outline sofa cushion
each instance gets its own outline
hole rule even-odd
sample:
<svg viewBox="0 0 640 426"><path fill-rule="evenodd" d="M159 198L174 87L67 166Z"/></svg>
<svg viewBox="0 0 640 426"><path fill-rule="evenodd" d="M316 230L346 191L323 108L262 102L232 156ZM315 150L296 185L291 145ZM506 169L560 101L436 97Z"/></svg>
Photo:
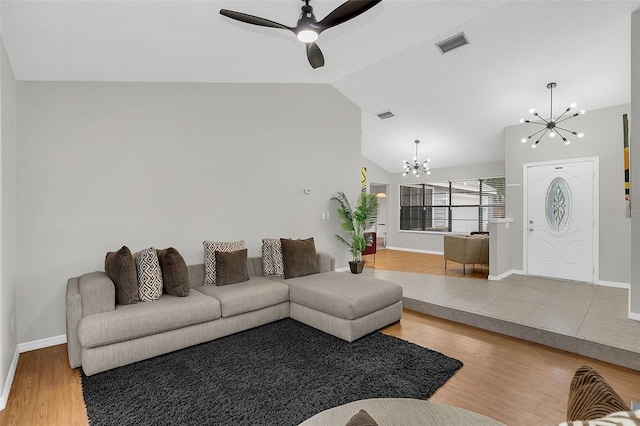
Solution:
<svg viewBox="0 0 640 426"><path fill-rule="evenodd" d="M169 295L164 295L158 300L153 303L139 303L135 305L118 305L114 311L85 316L80 322L78 328L78 337L82 347L95 347L142 337L209 321L221 318L220 302L214 298L205 295L197 291L191 291L189 297L177 297Z"/></svg>
<svg viewBox="0 0 640 426"><path fill-rule="evenodd" d="M221 312L223 317L229 317L240 314L257 310L284 302L289 301L289 287L285 284L262 277L258 276L253 276L247 281L233 285L223 286L209 286L205 285L197 288L197 290L220 301L221 307Z"/></svg>
<svg viewBox="0 0 640 426"><path fill-rule="evenodd" d="M346 426L379 426L375 421L369 414L366 410L361 409L358 413L351 417Z"/></svg>
<svg viewBox="0 0 640 426"><path fill-rule="evenodd" d="M396 303L402 299L402 287L395 283L365 276L331 271L284 281L290 288L289 294L290 301L331 315L349 320L356 319Z"/></svg>
<svg viewBox="0 0 640 426"><path fill-rule="evenodd" d="M285 239L281 238L282 253L283 261L284 277L287 279L319 273L315 246L313 238L301 240Z"/></svg>
<svg viewBox="0 0 640 426"><path fill-rule="evenodd" d="M613 412L630 410L622 398L617 394L600 374L591 365L584 365L577 369L572 380L570 385L567 409L567 420L584 420L597 419Z"/></svg>
<svg viewBox="0 0 640 426"><path fill-rule="evenodd" d="M247 265L247 249L240 250L227 252L221 251L215 251L216 271L216 285L220 286L244 282L249 280Z"/></svg>
<svg viewBox="0 0 640 426"><path fill-rule="evenodd" d="M115 286L116 302L121 305L135 304L139 300L137 278L136 267L134 259L128 247L124 246L116 252L107 252L105 259L105 271L108 277L113 281Z"/></svg>
<svg viewBox="0 0 640 426"><path fill-rule="evenodd" d="M245 242L241 239L240 241L230 242L223 242L205 241L203 242L204 248L204 255L205 273L204 284L212 285L216 283L216 274L215 251L233 251L245 249Z"/></svg>
<svg viewBox="0 0 640 426"><path fill-rule="evenodd" d="M162 250L157 250L157 254L162 274L163 289L164 293L179 297L188 296L190 291L188 270L185 261L178 251L174 247L170 247Z"/></svg>
<svg viewBox="0 0 640 426"><path fill-rule="evenodd" d="M154 248L146 248L132 255L135 259L137 273L139 300L147 302L158 300L162 295L163 286L162 275L158 259L157 254Z"/></svg>
<svg viewBox="0 0 640 426"><path fill-rule="evenodd" d="M265 276L269 275L284 276L284 267L282 253L282 248L280 239L274 239L264 238L262 241L262 259L263 273Z"/></svg>

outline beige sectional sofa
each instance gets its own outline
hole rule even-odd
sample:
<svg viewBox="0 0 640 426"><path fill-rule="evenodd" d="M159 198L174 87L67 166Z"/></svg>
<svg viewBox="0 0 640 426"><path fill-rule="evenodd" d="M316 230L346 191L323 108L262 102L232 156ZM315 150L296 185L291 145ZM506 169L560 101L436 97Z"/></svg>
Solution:
<svg viewBox="0 0 640 426"><path fill-rule="evenodd" d="M201 343L289 317L348 341L352 341L399 320L402 315L402 287L392 282L356 275L335 272L335 259L326 253L317 252L317 260L319 273L287 280L262 276L262 261L260 257L248 258L247 263L250 280L226 286L204 285L204 264L188 266L190 290L188 297L177 297L165 294L157 301L123 305L115 304L115 285L104 272L93 272L68 280L66 296L67 338L69 364L74 368L82 366L84 373L90 375Z"/></svg>

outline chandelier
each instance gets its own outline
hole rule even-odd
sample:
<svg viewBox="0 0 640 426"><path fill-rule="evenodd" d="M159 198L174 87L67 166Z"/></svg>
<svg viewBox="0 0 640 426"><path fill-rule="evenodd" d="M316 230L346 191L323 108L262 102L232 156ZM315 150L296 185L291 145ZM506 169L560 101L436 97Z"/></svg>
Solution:
<svg viewBox="0 0 640 426"><path fill-rule="evenodd" d="M428 159L422 163L418 162L417 158L418 150L418 146L421 140L415 140L416 148L416 153L413 158L413 162L410 162L404 159L403 166L405 170L402 176L405 176L411 172L417 177L419 177L421 171L426 173L428 175L432 174L429 170L428 163L431 161Z"/></svg>
<svg viewBox="0 0 640 426"><path fill-rule="evenodd" d="M559 117L553 119L553 90L557 85L555 82L547 83L547 88L550 89L550 113L548 121L542 117L532 108L529 112L542 121L533 121L522 119L521 118L520 123L528 123L542 126L544 127L526 138L522 138L520 142L525 143L536 135L538 139L532 144L532 148L536 148L543 136L548 133L549 137L554 138L557 134L567 146L571 142L562 131L576 136L581 139L585 134L575 132L559 126L560 123L585 113L585 110L567 115L572 109L576 107L575 103L570 104Z"/></svg>

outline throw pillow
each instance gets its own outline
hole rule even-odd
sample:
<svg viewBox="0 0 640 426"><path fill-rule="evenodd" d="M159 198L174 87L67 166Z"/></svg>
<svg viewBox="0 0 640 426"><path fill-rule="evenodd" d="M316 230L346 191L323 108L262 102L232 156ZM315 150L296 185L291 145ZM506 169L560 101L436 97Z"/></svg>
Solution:
<svg viewBox="0 0 640 426"><path fill-rule="evenodd" d="M313 237L304 240L280 239L282 248L283 264L284 275L285 279L314 274L319 272L317 263L315 246Z"/></svg>
<svg viewBox="0 0 640 426"><path fill-rule="evenodd" d="M249 280L247 264L247 249L243 249L241 250L228 252L222 251L215 251L216 269L216 285L220 286L225 285L248 281Z"/></svg>
<svg viewBox="0 0 640 426"><path fill-rule="evenodd" d="M640 425L640 409L635 411L624 411L612 413L602 418L589 420L579 420L560 423L560 426L635 426Z"/></svg>
<svg viewBox="0 0 640 426"><path fill-rule="evenodd" d="M105 259L105 271L108 277L114 282L116 295L116 303L121 305L134 304L139 300L135 261L128 247L124 246L116 252L107 252Z"/></svg>
<svg viewBox="0 0 640 426"><path fill-rule="evenodd" d="M370 416L366 410L362 409L350 419L346 425L347 426L378 426L374 419Z"/></svg>
<svg viewBox="0 0 640 426"><path fill-rule="evenodd" d="M221 242L203 241L204 249L205 276L204 283L205 285L209 284L210 285L216 283L216 272L215 251L235 251L245 249L245 242L241 240L234 242Z"/></svg>
<svg viewBox="0 0 640 426"><path fill-rule="evenodd" d="M282 253L282 249L280 239L270 239L266 238L262 240L262 253L263 275L267 276L270 275L283 276L284 274Z"/></svg>
<svg viewBox="0 0 640 426"><path fill-rule="evenodd" d="M157 250L157 254L162 276L163 288L164 292L170 295L181 297L188 296L190 291L188 269L186 264L183 258L175 248L171 247L161 250Z"/></svg>
<svg viewBox="0 0 640 426"><path fill-rule="evenodd" d="M571 421L576 420L588 420L600 418L614 412L623 411L628 411L629 408L619 395L615 392L602 376L591 365L586 365L577 369L570 385L567 412L567 420Z"/></svg>
<svg viewBox="0 0 640 426"><path fill-rule="evenodd" d="M136 265L138 281L138 290L140 300L145 302L158 300L162 295L163 284L162 279L162 275L157 254L154 248L146 248L134 254Z"/></svg>

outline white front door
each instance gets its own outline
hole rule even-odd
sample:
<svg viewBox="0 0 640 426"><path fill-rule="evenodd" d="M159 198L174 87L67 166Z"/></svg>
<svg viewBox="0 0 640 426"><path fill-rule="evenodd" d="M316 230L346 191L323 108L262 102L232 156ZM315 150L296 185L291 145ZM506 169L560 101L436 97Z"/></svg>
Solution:
<svg viewBox="0 0 640 426"><path fill-rule="evenodd" d="M595 167L594 160L580 161L527 166L527 211L525 215L527 254L527 274L588 282L594 282L594 264L598 260L594 258L594 240L596 222L594 217Z"/></svg>

